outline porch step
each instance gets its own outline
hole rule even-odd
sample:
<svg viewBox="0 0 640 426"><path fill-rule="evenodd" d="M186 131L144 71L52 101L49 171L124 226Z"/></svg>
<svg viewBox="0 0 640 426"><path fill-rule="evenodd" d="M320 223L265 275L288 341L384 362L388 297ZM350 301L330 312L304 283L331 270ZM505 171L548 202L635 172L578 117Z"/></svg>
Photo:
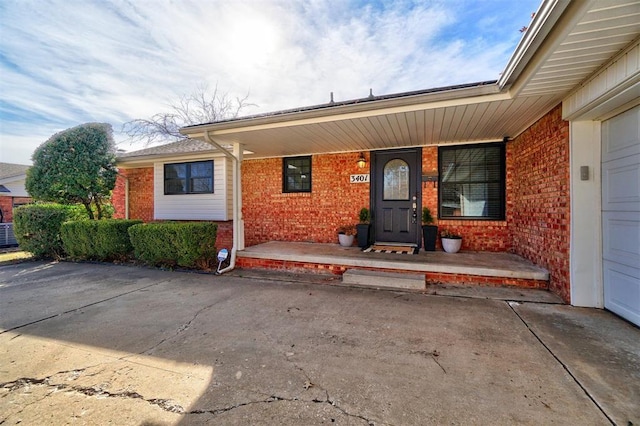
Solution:
<svg viewBox="0 0 640 426"><path fill-rule="evenodd" d="M425 275L412 273L396 273L380 271L376 271L353 269L347 269L342 276L342 281L344 284L357 285L371 287L379 287L401 289L426 290Z"/></svg>

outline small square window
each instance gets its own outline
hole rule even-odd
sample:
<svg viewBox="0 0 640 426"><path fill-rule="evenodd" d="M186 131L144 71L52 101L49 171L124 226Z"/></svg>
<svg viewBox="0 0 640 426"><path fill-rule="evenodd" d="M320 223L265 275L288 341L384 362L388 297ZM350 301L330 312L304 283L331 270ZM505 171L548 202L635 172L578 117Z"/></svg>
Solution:
<svg viewBox="0 0 640 426"><path fill-rule="evenodd" d="M283 192L287 193L296 192L311 192L312 184L311 155L304 157L292 157L283 159Z"/></svg>
<svg viewBox="0 0 640 426"><path fill-rule="evenodd" d="M214 193L213 182L213 160L196 162L164 164L164 195Z"/></svg>

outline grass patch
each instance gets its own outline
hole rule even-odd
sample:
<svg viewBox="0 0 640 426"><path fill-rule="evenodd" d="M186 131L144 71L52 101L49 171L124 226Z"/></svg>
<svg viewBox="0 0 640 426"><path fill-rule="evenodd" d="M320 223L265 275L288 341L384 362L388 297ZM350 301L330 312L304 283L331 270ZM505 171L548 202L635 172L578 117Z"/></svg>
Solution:
<svg viewBox="0 0 640 426"><path fill-rule="evenodd" d="M30 259L34 256L31 253L23 251L12 251L10 252L0 253L0 264L13 262L23 260Z"/></svg>

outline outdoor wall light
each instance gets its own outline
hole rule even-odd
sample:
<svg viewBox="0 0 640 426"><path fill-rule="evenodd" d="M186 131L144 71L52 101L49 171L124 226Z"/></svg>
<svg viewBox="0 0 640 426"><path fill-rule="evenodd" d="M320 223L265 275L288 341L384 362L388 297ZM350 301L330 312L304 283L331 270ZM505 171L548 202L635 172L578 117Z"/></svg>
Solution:
<svg viewBox="0 0 640 426"><path fill-rule="evenodd" d="M360 156L357 162L358 167L362 169L363 168L366 166L366 161L365 157L363 153L360 153Z"/></svg>

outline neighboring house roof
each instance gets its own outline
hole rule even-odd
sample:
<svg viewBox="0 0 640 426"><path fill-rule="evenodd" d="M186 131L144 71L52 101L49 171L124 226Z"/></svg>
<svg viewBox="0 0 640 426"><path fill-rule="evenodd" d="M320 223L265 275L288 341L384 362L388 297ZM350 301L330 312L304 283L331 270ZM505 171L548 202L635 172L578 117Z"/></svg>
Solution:
<svg viewBox="0 0 640 426"><path fill-rule="evenodd" d="M27 170L31 167L29 165L25 165L12 163L8 163L0 162L0 180L4 180L10 178L22 176L26 175Z"/></svg>
<svg viewBox="0 0 640 426"><path fill-rule="evenodd" d="M12 163L0 163L0 196L25 197L29 196L25 188L26 171L31 167L29 165L25 165Z"/></svg>

